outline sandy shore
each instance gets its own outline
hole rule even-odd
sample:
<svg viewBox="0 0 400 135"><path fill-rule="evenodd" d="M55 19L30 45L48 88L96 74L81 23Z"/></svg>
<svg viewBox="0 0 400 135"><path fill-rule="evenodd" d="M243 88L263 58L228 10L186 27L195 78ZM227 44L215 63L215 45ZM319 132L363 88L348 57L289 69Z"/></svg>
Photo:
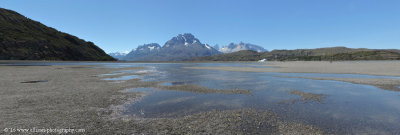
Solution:
<svg viewBox="0 0 400 135"><path fill-rule="evenodd" d="M63 129L67 128L76 129L84 129L86 134L135 134L140 133L153 134L236 134L257 133L280 134L323 134L318 128L310 125L281 121L278 116L270 112L249 109L222 111L216 111L204 112L180 118L143 119L132 116L124 116L120 114L124 109L124 105L140 100L144 94L137 92L122 92L128 88L147 87L158 87L159 82L143 82L138 79L134 79L118 83L110 83L110 81L102 80L104 77L99 74L105 74L120 70L137 70L137 68L111 69L105 68L90 68L93 66L0 66L0 127L1 129L0 134L9 133L2 130L8 128L18 128L29 129L36 128L43 129L56 128ZM118 75L112 75L112 77L118 77ZM20 132L16 134L24 134Z"/></svg>
<svg viewBox="0 0 400 135"><path fill-rule="evenodd" d="M300 61L294 62L268 62L260 66L274 67L272 68L267 68L245 67L184 67L190 69L206 69L217 70L232 71L255 72L270 72L293 73L319 73L342 74L363 74L367 75L390 76L400 76L400 61L356 61L330 62ZM319 80L328 80L343 81L357 84L361 84L372 85L382 89L394 91L400 91L400 79L373 78L344 78L322 77L295 77L297 78L301 78Z"/></svg>

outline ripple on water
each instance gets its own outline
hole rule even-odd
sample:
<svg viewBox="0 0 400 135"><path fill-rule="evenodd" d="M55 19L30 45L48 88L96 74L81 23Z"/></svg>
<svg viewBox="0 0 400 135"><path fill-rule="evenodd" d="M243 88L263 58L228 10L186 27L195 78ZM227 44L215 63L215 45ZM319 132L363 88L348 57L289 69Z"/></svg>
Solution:
<svg viewBox="0 0 400 135"><path fill-rule="evenodd" d="M128 76L124 76L113 78L106 78L102 80L116 81L123 81L135 79L139 79L141 77L137 75L126 75Z"/></svg>
<svg viewBox="0 0 400 135"><path fill-rule="evenodd" d="M19 82L22 83L37 83L48 82L48 80L36 80L34 81L29 81Z"/></svg>
<svg viewBox="0 0 400 135"><path fill-rule="evenodd" d="M163 86L168 86L181 85L185 85L190 83L186 82L164 82L166 83L161 83L158 85Z"/></svg>
<svg viewBox="0 0 400 135"><path fill-rule="evenodd" d="M125 90L125 92L152 92L158 90L156 88L146 87L139 87L141 88L137 88L129 89Z"/></svg>

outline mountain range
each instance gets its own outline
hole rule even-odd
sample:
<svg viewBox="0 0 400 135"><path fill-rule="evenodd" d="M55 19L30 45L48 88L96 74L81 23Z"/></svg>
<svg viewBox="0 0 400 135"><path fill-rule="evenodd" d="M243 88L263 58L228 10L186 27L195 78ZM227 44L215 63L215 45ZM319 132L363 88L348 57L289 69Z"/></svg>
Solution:
<svg viewBox="0 0 400 135"><path fill-rule="evenodd" d="M218 55L218 54L235 52L243 50L253 50L259 52L265 52L266 50L259 46L247 43L242 42L238 44L232 43L226 46L222 47L219 51L217 50L218 46L209 46L211 45L201 43L199 39L195 38L195 36L189 33L180 34L168 41L162 46L156 43L147 44L141 45L124 56L121 55L121 53L110 53L110 55L117 59L121 60L132 61L179 61L190 60L199 57Z"/></svg>
<svg viewBox="0 0 400 135"><path fill-rule="evenodd" d="M181 61L188 60L192 59L196 57L210 56L220 54L222 53L220 52L209 45L208 44L204 44L198 39L193 35L189 33L179 34L178 36L174 37L168 41L162 46L156 43L146 44L139 46L135 49L130 52L124 57L119 60L134 61Z"/></svg>
<svg viewBox="0 0 400 135"><path fill-rule="evenodd" d="M220 49L218 50L221 52L225 53L229 53L236 52L244 50L252 50L258 52L263 52L268 51L263 48L263 47L256 45L253 44L240 42L239 44L232 43L228 44L230 45L224 46Z"/></svg>
<svg viewBox="0 0 400 135"><path fill-rule="evenodd" d="M129 52L125 51L127 52L117 52L109 53L110 56L118 60L120 60L126 56Z"/></svg>
<svg viewBox="0 0 400 135"><path fill-rule="evenodd" d="M151 44L146 44L139 46L135 49L132 50L132 51L125 55L125 57L121 58L121 60L138 61L147 61L147 59L153 59L151 58L154 54L155 55L160 52L161 48L162 48L159 44L155 43L149 43Z"/></svg>
<svg viewBox="0 0 400 135"><path fill-rule="evenodd" d="M91 61L104 60L109 61L114 59L93 43L79 38L69 34L61 32L53 28L46 26L39 22L30 19L14 11L2 8L0 8L0 59L3 60L79 60Z"/></svg>

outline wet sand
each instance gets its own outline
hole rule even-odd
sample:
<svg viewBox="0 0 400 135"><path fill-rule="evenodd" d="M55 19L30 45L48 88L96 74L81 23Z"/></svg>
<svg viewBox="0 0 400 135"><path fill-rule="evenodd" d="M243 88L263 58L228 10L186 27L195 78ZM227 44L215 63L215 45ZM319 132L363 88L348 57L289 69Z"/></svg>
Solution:
<svg viewBox="0 0 400 135"><path fill-rule="evenodd" d="M263 66L274 67L272 68L265 68L243 67L184 67L190 69L207 69L216 70L231 71L254 72L270 72L293 73L319 73L342 74L363 74L367 75L390 76L400 76L400 61L354 61L330 62L300 61L294 62L268 62L264 65L258 66ZM400 79L376 78L345 78L323 77L294 77L282 76L280 77L297 78L311 79L318 80L331 80L348 82L358 84L372 85L385 90L400 91Z"/></svg>
<svg viewBox="0 0 400 135"><path fill-rule="evenodd" d="M159 87L159 82L143 82L138 79L129 80L118 83L109 83L114 81L101 80L108 76L98 76L101 74L109 74L114 71L125 70L135 70L139 68L108 69L110 68L91 68L94 66L0 66L0 128L24 128L28 129L33 128L60 128L85 129L85 134L131 134L135 133L156 134L254 134L258 133L277 134L322 134L321 130L314 126L280 120L278 115L272 113L272 112L248 109L221 111L216 110L187 116L179 118L166 118L150 119L138 118L134 116L122 115L126 105L139 100L147 94L136 92L127 92L123 90L134 88L143 87ZM5 134L6 132L0 130L0 134ZM119 77L115 75L111 77Z"/></svg>

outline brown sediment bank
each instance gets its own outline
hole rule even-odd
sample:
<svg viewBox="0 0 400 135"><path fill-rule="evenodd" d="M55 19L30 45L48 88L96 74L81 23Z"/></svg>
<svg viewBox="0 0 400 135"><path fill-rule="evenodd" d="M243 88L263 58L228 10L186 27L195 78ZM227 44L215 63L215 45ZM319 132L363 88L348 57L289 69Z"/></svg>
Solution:
<svg viewBox="0 0 400 135"><path fill-rule="evenodd" d="M294 62L266 62L264 66L274 67L276 68L265 68L243 67L184 67L191 69L209 69L231 71L237 71L260 72L272 72L293 73L323 73L346 74L365 74L370 75L393 76L400 76L400 61L344 61L336 62L338 61L333 62L319 61L296 61Z"/></svg>
<svg viewBox="0 0 400 135"><path fill-rule="evenodd" d="M279 77L296 78L300 78L316 80L325 80L342 81L357 84L371 85L377 87L381 89L392 91L400 91L400 79L381 78L342 78L324 77L293 77L285 76L281 76Z"/></svg>
<svg viewBox="0 0 400 135"><path fill-rule="evenodd" d="M285 100L277 103L280 104L289 104L289 105L293 104L297 102L315 102L322 103L325 97L329 96L324 94L307 93L302 91L294 90L289 92L290 94L297 95L301 97L301 99L293 99Z"/></svg>
<svg viewBox="0 0 400 135"><path fill-rule="evenodd" d="M299 123L295 123L282 121L275 115L267 111L245 110L219 111L210 111L179 118L142 119L120 115L124 110L125 105L141 99L145 94L138 92L120 92L127 89L142 87L158 87L159 82L140 81L139 79L134 79L119 83L112 83L103 79L97 75L109 73L120 70L136 70L144 68L126 68L122 69L102 68L91 68L92 66L61 66L0 66L0 128L32 128L36 127L45 128L58 128L85 129L85 134L131 134L135 133L160 134L224 134L228 133L237 134L258 133L281 134L321 134L322 132L316 127ZM39 83L20 83L34 80L47 80ZM173 89L180 89L178 85ZM1 130L1 134L6 133Z"/></svg>

